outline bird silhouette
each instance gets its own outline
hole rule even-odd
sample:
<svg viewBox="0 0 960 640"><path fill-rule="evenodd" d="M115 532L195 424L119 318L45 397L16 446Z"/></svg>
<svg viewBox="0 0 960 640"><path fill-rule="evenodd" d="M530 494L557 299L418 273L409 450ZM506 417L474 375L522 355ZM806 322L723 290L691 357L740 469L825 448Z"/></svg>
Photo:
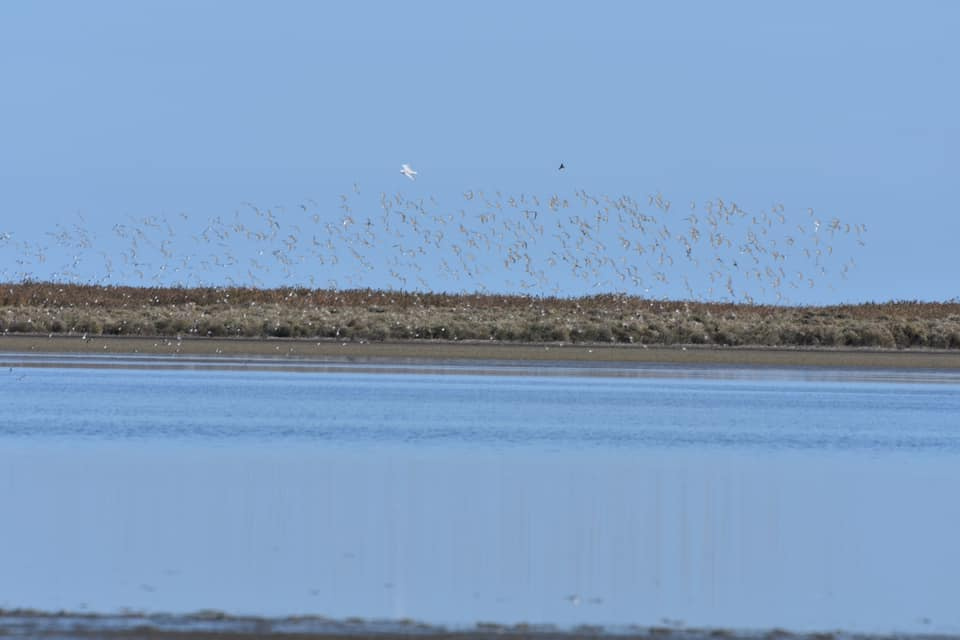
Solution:
<svg viewBox="0 0 960 640"><path fill-rule="evenodd" d="M789 211L782 203L750 211L736 202L720 198L689 204L679 216L666 195L657 190L639 197L576 190L541 194L460 187L445 201L443 195L362 190L354 183L326 201L307 200L290 208L243 203L232 215L129 215L96 223L79 216L29 237L0 229L0 281L42 280L148 286L298 286L331 283L389 289L452 292L492 291L536 296L618 292L657 297L684 296L690 299L746 302L785 301L784 292L832 285L831 278L848 279L867 231L865 226L831 214ZM413 182L418 173L406 163L400 172Z"/></svg>

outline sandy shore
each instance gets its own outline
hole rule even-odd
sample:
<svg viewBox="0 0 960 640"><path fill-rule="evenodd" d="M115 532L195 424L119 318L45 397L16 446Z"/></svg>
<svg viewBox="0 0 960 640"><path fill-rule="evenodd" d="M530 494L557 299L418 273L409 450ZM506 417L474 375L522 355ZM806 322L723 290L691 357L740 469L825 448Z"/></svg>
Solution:
<svg viewBox="0 0 960 640"><path fill-rule="evenodd" d="M310 339L255 338L209 338L187 337L180 339L113 336L17 335L0 335L0 352L12 353L131 354L274 357L279 356L317 360L400 361L463 360L489 361L500 360L539 362L661 363L666 364L789 367L815 367L960 369L960 351L916 349L902 350L803 348L725 347L678 347L589 344L529 344L486 342L404 341L393 342L339 341Z"/></svg>

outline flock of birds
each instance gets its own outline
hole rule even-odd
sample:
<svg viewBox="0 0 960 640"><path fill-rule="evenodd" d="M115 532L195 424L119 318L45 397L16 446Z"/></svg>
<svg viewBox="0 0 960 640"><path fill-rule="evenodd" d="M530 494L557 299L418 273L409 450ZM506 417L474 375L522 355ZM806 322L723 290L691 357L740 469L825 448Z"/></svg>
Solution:
<svg viewBox="0 0 960 640"><path fill-rule="evenodd" d="M780 203L752 212L724 199L678 204L658 192L637 199L624 195L614 197L578 189L571 193L540 195L469 189L446 198L404 192L364 194L357 183L328 207L308 199L294 208L245 205L230 215L196 217L190 214L126 216L122 220L88 223L81 214L31 239L0 231L0 282L31 280L145 286L303 286L334 289L366 287L409 291L517 293L549 297L618 292L644 296L757 303L790 302L792 293L819 286L831 287L856 265L851 252L863 245L867 226L808 210L793 215ZM419 173L405 163L399 172L414 183Z"/></svg>

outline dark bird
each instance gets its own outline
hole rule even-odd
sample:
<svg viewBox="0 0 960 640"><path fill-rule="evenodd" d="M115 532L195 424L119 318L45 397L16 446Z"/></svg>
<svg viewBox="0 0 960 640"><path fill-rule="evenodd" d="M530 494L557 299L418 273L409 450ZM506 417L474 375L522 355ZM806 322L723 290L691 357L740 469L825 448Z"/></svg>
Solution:
<svg viewBox="0 0 960 640"><path fill-rule="evenodd" d="M563 171L565 169L565 165L562 163L561 163L558 170Z"/></svg>

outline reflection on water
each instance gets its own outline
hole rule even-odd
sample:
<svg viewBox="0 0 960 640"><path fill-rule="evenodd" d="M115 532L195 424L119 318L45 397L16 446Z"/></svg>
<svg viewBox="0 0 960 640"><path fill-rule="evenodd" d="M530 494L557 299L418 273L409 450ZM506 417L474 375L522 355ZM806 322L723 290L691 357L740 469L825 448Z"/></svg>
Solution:
<svg viewBox="0 0 960 640"><path fill-rule="evenodd" d="M0 490L4 525L0 530L0 606L111 612L122 610L186 612L209 607L239 614L414 619L470 627L478 621L613 625L681 623L694 626L960 633L955 578L960 574L958 428L960 389L953 385L703 379L309 373L30 368L18 385L3 385L0 434Z"/></svg>

